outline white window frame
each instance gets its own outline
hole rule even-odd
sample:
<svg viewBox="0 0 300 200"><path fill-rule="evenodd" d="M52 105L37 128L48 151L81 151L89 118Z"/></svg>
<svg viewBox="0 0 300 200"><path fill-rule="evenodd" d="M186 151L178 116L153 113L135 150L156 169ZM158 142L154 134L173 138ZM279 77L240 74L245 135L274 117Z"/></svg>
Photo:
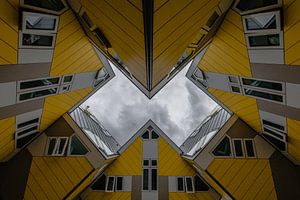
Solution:
<svg viewBox="0 0 300 200"><path fill-rule="evenodd" d="M105 192L114 192L115 188L116 178L115 176L107 176L106 184L105 188ZM113 186L112 190L108 190L108 186L109 178L113 178Z"/></svg>
<svg viewBox="0 0 300 200"><path fill-rule="evenodd" d="M286 139L286 135L287 137L286 133L278 131L272 128L269 127L271 126L263 126L263 133L268 135L274 138L283 142L284 142L288 141ZM279 138L274 135L270 133L265 131L264 128L267 128L276 133L279 135L283 136L283 139Z"/></svg>
<svg viewBox="0 0 300 200"><path fill-rule="evenodd" d="M233 9L242 15L253 13L256 13L261 12L267 10L269 10L281 7L282 5L282 0L278 0L278 3L273 5L261 7L262 8L251 9L253 10L242 11L237 8L237 6L239 2L238 0L236 1L235 2L233 6Z"/></svg>
<svg viewBox="0 0 300 200"><path fill-rule="evenodd" d="M64 4L65 8L60 11L56 11L44 8L42 8L34 6L28 5L24 3L24 0L20 0L20 6L26 8L39 11L42 12L53 14L59 15L66 11L68 8L68 6L66 2L64 1L66 0L59 0Z"/></svg>
<svg viewBox="0 0 300 200"><path fill-rule="evenodd" d="M244 143L242 138L234 138L233 140L232 138L233 149L233 153L235 158L245 158L246 157L245 154L246 154L245 151ZM242 150L242 154L244 155L241 156L237 156L236 153L235 149L235 145L234 141L240 141Z"/></svg>
<svg viewBox="0 0 300 200"><path fill-rule="evenodd" d="M56 33L58 29L59 17L54 15L44 14L32 12L23 11L22 22L22 31L27 33L31 33L35 34L40 33ZM45 17L54 19L56 23L54 29L52 30L34 29L27 29L26 26L26 17L29 16L34 16Z"/></svg>
<svg viewBox="0 0 300 200"><path fill-rule="evenodd" d="M158 176L159 178L158 173L158 159L143 159L142 162L142 191L152 192L156 191L154 192L158 191ZM157 188L156 190L152 190L152 169L156 169L157 171L157 181L156 179L157 183L156 184ZM143 172L144 169L147 169L148 171L148 190L144 190L143 185L144 185L144 181ZM150 161L148 166L143 165L143 161L146 160ZM157 165L156 166L152 166L152 160L156 160L157 161Z"/></svg>
<svg viewBox="0 0 300 200"><path fill-rule="evenodd" d="M240 82L242 87L246 88L250 88L256 90L262 91L266 92L265 91L270 93L277 94L277 93L284 94L286 93L286 86L285 82L276 81L264 79L254 78L246 77L240 77ZM243 79L249 79L253 80L269 82L277 83L282 85L282 91L271 89L259 87L247 85L243 84L243 80L241 79L245 78Z"/></svg>
<svg viewBox="0 0 300 200"><path fill-rule="evenodd" d="M245 151L245 157L250 158L248 159L257 158L256 150L255 147L255 143L253 139L249 138L245 138L244 140L243 138L243 143ZM254 155L253 157L248 156L247 150L246 141L252 141L252 144Z"/></svg>
<svg viewBox="0 0 300 200"><path fill-rule="evenodd" d="M40 99L42 99L46 97L57 95L59 92L59 86L55 86L54 88L53 86L51 87L44 88L32 90L24 92L17 93L17 103L30 101ZM50 94L44 96L36 97L24 100L20 100L20 95L27 93L36 92L42 90L46 90L49 89L56 89L56 93Z"/></svg>
<svg viewBox="0 0 300 200"><path fill-rule="evenodd" d="M61 79L61 83L62 85L65 84L72 84L74 80L74 74L66 74L64 75L63 75ZM72 80L69 82L64 82L64 78L69 76L72 76Z"/></svg>
<svg viewBox="0 0 300 200"><path fill-rule="evenodd" d="M284 143L285 145L285 150L281 150L274 144L270 141L269 140L269 139L264 137L264 135L262 135L265 139L271 143L272 145L273 146L281 152L287 152L288 150L287 145L287 141L284 141L279 138L278 138L271 134L266 132L263 132L263 134L270 136L275 139L279 141Z"/></svg>
<svg viewBox="0 0 300 200"><path fill-rule="evenodd" d="M19 81L17 83L17 92L33 91L34 90L46 88L57 86L59 86L60 85L62 80L60 76L52 76L54 77L49 77L39 78L31 79ZM35 87L33 88L21 89L21 83L32 81L42 80L46 79L50 79L52 78L59 78L59 80L57 84L48 85L44 86Z"/></svg>
<svg viewBox="0 0 300 200"><path fill-rule="evenodd" d="M272 12L267 12L254 14L243 16L242 15L244 30L245 33L267 33L277 31L278 33L281 29L281 20L280 11L270 11ZM276 28L274 29L264 29L252 30L248 30L247 27L246 20L250 18L253 18L266 15L268 14L274 14L276 17Z"/></svg>
<svg viewBox="0 0 300 200"><path fill-rule="evenodd" d="M185 183L185 187L186 193L195 193L194 183L193 178L192 176L186 176L184 177ZM192 187L192 191L188 191L187 184L187 179L191 179Z"/></svg>
<svg viewBox="0 0 300 200"><path fill-rule="evenodd" d="M233 84L229 84L229 88L232 93L243 95L243 91L240 85ZM232 87L236 87L239 88L240 92L233 91Z"/></svg>
<svg viewBox="0 0 300 200"><path fill-rule="evenodd" d="M63 84L65 85L60 85L59 90L59 94L70 92L72 87L72 84ZM63 89L66 87L67 87L67 89Z"/></svg>
<svg viewBox="0 0 300 200"><path fill-rule="evenodd" d="M48 156L63 156L65 153L66 152L69 141L69 138L67 137L48 137L47 143L46 154ZM55 153L59 147L61 139L66 139L66 142L63 148L63 150L61 154L57 153ZM51 155L48 154L49 147L50 145L50 140L52 139L56 139L55 145L53 151Z"/></svg>
<svg viewBox="0 0 300 200"><path fill-rule="evenodd" d="M185 177L183 176L176 176L176 191L182 193L184 193L186 190L185 181ZM183 190L182 191L178 190L178 178L182 178L183 180Z"/></svg>
<svg viewBox="0 0 300 200"><path fill-rule="evenodd" d="M264 100L264 101L268 101L284 105L286 104L286 95L281 93L271 92L267 90L263 90L252 87L250 87L246 86L248 87L243 87L243 92L244 95L247 96L257 99ZM246 94L246 92L244 90L247 89L258 91L261 92L268 93L276 95L282 96L282 102L269 99L255 96L254 95L250 95Z"/></svg>
<svg viewBox="0 0 300 200"><path fill-rule="evenodd" d="M48 33L41 33L37 31L19 31L19 48L26 49L54 49L54 48L56 41L56 34ZM31 45L33 46L27 45L29 46L25 45L22 44L23 40L23 34L40 35L45 36L49 36L53 37L52 43L51 46L37 46Z"/></svg>
<svg viewBox="0 0 300 200"><path fill-rule="evenodd" d="M253 33L245 34L246 38L247 48L249 50L260 50L265 49L265 50L282 49L283 51L284 46L283 35L283 31L269 31L267 32L257 32ZM274 34L279 34L279 46L256 46L254 47L250 46L249 37L252 36L260 36L267 35L271 35Z"/></svg>
<svg viewBox="0 0 300 200"><path fill-rule="evenodd" d="M124 176L115 176L115 191L118 192L123 192L124 190ZM118 178L122 178L122 189L120 190L117 189L118 185L118 181L117 180Z"/></svg>

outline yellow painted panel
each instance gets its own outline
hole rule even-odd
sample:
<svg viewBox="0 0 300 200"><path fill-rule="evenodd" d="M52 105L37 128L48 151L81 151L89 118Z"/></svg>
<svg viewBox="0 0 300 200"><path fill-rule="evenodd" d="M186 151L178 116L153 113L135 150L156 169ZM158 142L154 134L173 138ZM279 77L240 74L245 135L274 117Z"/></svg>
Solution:
<svg viewBox="0 0 300 200"><path fill-rule="evenodd" d="M65 113L86 96L92 91L92 87L90 87L82 89L73 91L68 93L60 94L55 96L47 97L45 99L44 108L42 116L41 124L40 129L42 131L44 130L50 125L54 122Z"/></svg>
<svg viewBox="0 0 300 200"><path fill-rule="evenodd" d="M102 68L103 65L88 38L85 34L75 17L71 10L70 10L62 14L60 18L61 22L59 24L59 30L57 34L56 43L50 74L52 76L67 74L70 74L86 72L96 71ZM92 61L92 63L89 62Z"/></svg>
<svg viewBox="0 0 300 200"><path fill-rule="evenodd" d="M85 164L90 165L88 161L85 157L33 157L25 193L25 197L35 196L36 199L63 199L75 186L79 184L81 180L87 176L89 172L86 172L78 174L78 169L74 169L77 167L82 168L80 164L74 165L73 162L79 163L76 159L80 159L82 163L85 162ZM90 167L92 171L92 167L90 166ZM75 173L77 177L74 176Z"/></svg>
<svg viewBox="0 0 300 200"><path fill-rule="evenodd" d="M299 162L300 160L300 132L299 134L300 126L300 121L295 120L288 118L287 117L288 135L288 152L293 158Z"/></svg>
<svg viewBox="0 0 300 200"><path fill-rule="evenodd" d="M212 195L211 194L207 192L195 193L182 193L173 192L169 193L169 200L212 200L214 199Z"/></svg>
<svg viewBox="0 0 300 200"><path fill-rule="evenodd" d="M17 10L19 10L19 0L6 0Z"/></svg>
<svg viewBox="0 0 300 200"><path fill-rule="evenodd" d="M249 97L236 94L229 92L222 91L217 89L209 88L208 91L221 102L233 112L243 120L250 126L259 133L261 132L261 126L259 116L256 99Z"/></svg>
<svg viewBox="0 0 300 200"><path fill-rule="evenodd" d="M93 191L91 192L82 199L89 200L95 200L99 199L104 200L131 200L131 193L129 192L114 192L110 193L106 192L97 192Z"/></svg>
<svg viewBox="0 0 300 200"><path fill-rule="evenodd" d="M15 126L15 117L11 117L9 118L8 118L0 120L0 161L4 159L12 153L14 152L15 146L14 138Z"/></svg>
<svg viewBox="0 0 300 200"><path fill-rule="evenodd" d="M268 159L215 159L208 168L208 172L236 199L265 199L270 194L271 190L275 188L272 176L271 168ZM218 170L212 173L211 169L215 169L214 165L218 165ZM226 171L226 174L219 173L220 169L222 171ZM265 192L259 192L264 188L267 193L266 195ZM222 164L220 164L220 160L223 160ZM275 194L275 199L277 199Z"/></svg>
<svg viewBox="0 0 300 200"><path fill-rule="evenodd" d="M132 176L137 176L142 174L142 142L141 138L137 138L117 159L109 166L108 167L105 171L108 175Z"/></svg>
<svg viewBox="0 0 300 200"><path fill-rule="evenodd" d="M161 176L192 176L196 174L196 173L192 167L175 151L173 147L168 144L161 136L158 141L158 175Z"/></svg>
<svg viewBox="0 0 300 200"><path fill-rule="evenodd" d="M241 17L241 16L234 11L233 10L229 10L222 24L213 39L202 59L199 63L198 67L205 71L221 73L226 74L231 74L251 77L251 70L248 55Z"/></svg>

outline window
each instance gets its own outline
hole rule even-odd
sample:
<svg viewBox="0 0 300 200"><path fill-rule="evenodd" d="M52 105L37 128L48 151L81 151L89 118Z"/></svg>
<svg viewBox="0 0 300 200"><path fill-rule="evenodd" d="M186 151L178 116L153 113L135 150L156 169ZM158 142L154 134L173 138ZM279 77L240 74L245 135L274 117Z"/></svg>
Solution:
<svg viewBox="0 0 300 200"><path fill-rule="evenodd" d="M30 92L26 92L18 94L18 100L21 102L22 101L34 99L48 96L57 94L58 90L58 87L55 87L53 88L38 90Z"/></svg>
<svg viewBox="0 0 300 200"><path fill-rule="evenodd" d="M229 81L230 83L239 84L239 80L238 77L234 76L228 76Z"/></svg>
<svg viewBox="0 0 300 200"><path fill-rule="evenodd" d="M22 31L33 31L42 33L44 32L51 33L55 33L57 32L59 16L47 15L38 13L28 12L23 12L23 18L22 27Z"/></svg>
<svg viewBox="0 0 300 200"><path fill-rule="evenodd" d="M154 140L159 138L159 136L153 129L152 131L146 130L145 132L141 137L145 140L151 139Z"/></svg>
<svg viewBox="0 0 300 200"><path fill-rule="evenodd" d="M252 158L255 157L255 154L253 140L251 139L245 139L244 141L246 150L246 154L248 158Z"/></svg>
<svg viewBox="0 0 300 200"><path fill-rule="evenodd" d="M109 176L107 180L106 189L105 191L108 192L114 192L115 182L115 177L113 176Z"/></svg>
<svg viewBox="0 0 300 200"><path fill-rule="evenodd" d="M48 140L48 147L46 152L48 152L45 154L52 156L63 156L65 154L66 146L67 148L68 138L66 137L49 137Z"/></svg>
<svg viewBox="0 0 300 200"><path fill-rule="evenodd" d="M245 86L251 86L251 87L267 89L277 91L283 91L283 85L282 83L264 80L259 80L246 78L242 78L242 84Z"/></svg>
<svg viewBox="0 0 300 200"><path fill-rule="evenodd" d="M184 178L185 177L177 177L177 191L180 192L184 192L185 191Z"/></svg>
<svg viewBox="0 0 300 200"><path fill-rule="evenodd" d="M286 151L286 142L280 140L268 134L266 134L265 131L262 135L270 142L281 151Z"/></svg>
<svg viewBox="0 0 300 200"><path fill-rule="evenodd" d="M37 131L36 131L32 133L28 135L28 134L25 135L21 137L17 137L16 135L16 148L22 148L27 144L40 133Z"/></svg>
<svg viewBox="0 0 300 200"><path fill-rule="evenodd" d="M235 8L239 10L238 11L244 14L246 13L253 12L257 12L262 10L271 9L276 7L281 6L281 0L250 0L252 1L246 0L240 0L235 3Z"/></svg>
<svg viewBox="0 0 300 200"><path fill-rule="evenodd" d="M65 75L63 78L63 80L62 84L67 83L71 83L73 79L73 75Z"/></svg>
<svg viewBox="0 0 300 200"><path fill-rule="evenodd" d="M216 156L224 156L229 157L227 156L232 156L231 150L231 146L229 137L225 136L223 139L213 151L212 153Z"/></svg>
<svg viewBox="0 0 300 200"><path fill-rule="evenodd" d="M272 31L280 31L281 26L280 23L280 11L274 11L276 12L271 12L255 14L246 16L243 16L243 20L245 33L251 33L261 31L267 31L265 30Z"/></svg>
<svg viewBox="0 0 300 200"><path fill-rule="evenodd" d="M53 78L46 78L33 80L27 81L20 81L18 85L20 91L28 89L42 88L45 87L57 85L60 83L60 77L55 77Z"/></svg>
<svg viewBox="0 0 300 200"><path fill-rule="evenodd" d="M232 92L235 93L241 94L241 88L239 86L235 86L231 85L230 87Z"/></svg>
<svg viewBox="0 0 300 200"><path fill-rule="evenodd" d="M143 185L143 190L146 191L157 191L157 183L158 179L157 166L157 160L153 160L149 159L150 160L143 160ZM151 166L149 165L151 162Z"/></svg>
<svg viewBox="0 0 300 200"><path fill-rule="evenodd" d="M36 118L31 120L18 124L17 127L18 129L23 128L30 125L35 124L39 122L39 118Z"/></svg>
<svg viewBox="0 0 300 200"><path fill-rule="evenodd" d="M241 139L233 139L233 143L234 147L235 157L244 157L244 155L242 141Z"/></svg>
<svg viewBox="0 0 300 200"><path fill-rule="evenodd" d="M185 177L185 181L186 191L188 193L194 193L194 187L192 179L192 177Z"/></svg>
<svg viewBox="0 0 300 200"><path fill-rule="evenodd" d="M61 85L59 89L59 90L60 95L62 93L69 92L71 88L71 84L67 84L69 85Z"/></svg>
<svg viewBox="0 0 300 200"><path fill-rule="evenodd" d="M77 135L73 135L72 137L71 135L70 141L68 153L68 155L84 155L89 152L88 151L86 148L76 136Z"/></svg>
<svg viewBox="0 0 300 200"><path fill-rule="evenodd" d="M195 187L195 191L208 191L209 189L209 187L197 174L194 178Z"/></svg>
<svg viewBox="0 0 300 200"><path fill-rule="evenodd" d="M286 130L285 129L285 127L281 125L274 123L264 119L262 119L263 125L272 127L276 129L278 129L282 131Z"/></svg>
<svg viewBox="0 0 300 200"><path fill-rule="evenodd" d="M24 136L25 134L28 135L28 133L34 132L38 131L38 125L35 125L35 126L28 128L22 131L17 132L17 134L20 138L20 136Z"/></svg>
<svg viewBox="0 0 300 200"><path fill-rule="evenodd" d="M149 132L147 129L146 131L142 136L143 139L149 139L149 135L150 137Z"/></svg>
<svg viewBox="0 0 300 200"><path fill-rule="evenodd" d="M151 135L151 139L158 139L159 137L157 133L153 130L152 129Z"/></svg>
<svg viewBox="0 0 300 200"><path fill-rule="evenodd" d="M105 191L106 185L106 175L103 174L103 175L94 182L91 187L93 191L94 190Z"/></svg>
<svg viewBox="0 0 300 200"><path fill-rule="evenodd" d="M250 34L246 34L247 45L248 49L283 49L283 38L282 31L278 32L278 31L276 32L272 31L274 32L266 33L261 33L257 34L257 33Z"/></svg>
<svg viewBox="0 0 300 200"><path fill-rule="evenodd" d="M244 93L245 95L259 98L264 99L270 100L272 101L284 103L283 99L283 95L278 94L274 94L266 92L250 89L244 88Z"/></svg>
<svg viewBox="0 0 300 200"><path fill-rule="evenodd" d="M20 44L20 48L36 48L34 47L43 48L54 48L55 40L55 34L35 34L20 32L21 36L20 35L21 42L18 44Z"/></svg>
<svg viewBox="0 0 300 200"><path fill-rule="evenodd" d="M116 191L123 191L123 177L116 177Z"/></svg>
<svg viewBox="0 0 300 200"><path fill-rule="evenodd" d="M28 8L40 10L57 14L61 14L63 11L67 9L67 7L64 1L60 0L21 0L21 5Z"/></svg>

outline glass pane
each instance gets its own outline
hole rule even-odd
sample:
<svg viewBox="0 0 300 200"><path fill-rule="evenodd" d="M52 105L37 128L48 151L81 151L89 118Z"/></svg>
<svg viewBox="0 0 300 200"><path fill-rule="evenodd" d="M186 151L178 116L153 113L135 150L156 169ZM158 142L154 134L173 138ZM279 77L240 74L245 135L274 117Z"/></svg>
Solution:
<svg viewBox="0 0 300 200"><path fill-rule="evenodd" d="M25 134L35 130L37 131L38 127L39 126L35 126L30 128L29 128L18 133L18 136L26 135Z"/></svg>
<svg viewBox="0 0 300 200"><path fill-rule="evenodd" d="M23 137L19 139L17 139L16 143L17 148L21 148L25 146L29 142L36 136L38 136L36 135L40 133L38 132L34 132L36 133L33 133L24 137Z"/></svg>
<svg viewBox="0 0 300 200"><path fill-rule="evenodd" d="M230 82L233 83L238 83L238 81L237 77L230 76L228 77Z"/></svg>
<svg viewBox="0 0 300 200"><path fill-rule="evenodd" d="M65 6L62 2L61 0L24 0L24 4L37 7L47 9L56 11L60 11L65 8Z"/></svg>
<svg viewBox="0 0 300 200"><path fill-rule="evenodd" d="M114 177L109 177L108 179L107 190L109 191L113 191L114 185Z"/></svg>
<svg viewBox="0 0 300 200"><path fill-rule="evenodd" d="M194 181L195 179L195 191L207 191L209 190L209 186L198 176L196 174Z"/></svg>
<svg viewBox="0 0 300 200"><path fill-rule="evenodd" d="M160 137L159 136L155 131L152 131L151 135L152 139L156 139Z"/></svg>
<svg viewBox="0 0 300 200"><path fill-rule="evenodd" d="M273 137L263 133L263 136L275 146L280 150L282 151L286 151L286 147L285 142L283 142Z"/></svg>
<svg viewBox="0 0 300 200"><path fill-rule="evenodd" d="M146 131L142 136L143 139L149 139L149 131Z"/></svg>
<svg viewBox="0 0 300 200"><path fill-rule="evenodd" d="M23 82L20 83L20 89L26 89L38 87L47 86L51 85L58 84L60 79L59 77L55 78L52 78L36 80Z"/></svg>
<svg viewBox="0 0 300 200"><path fill-rule="evenodd" d="M282 91L282 84L280 83L278 83L266 81L257 80L253 79L249 79L243 78L242 81L244 85L248 85L250 86L263 88L275 90L280 91Z"/></svg>
<svg viewBox="0 0 300 200"><path fill-rule="evenodd" d="M152 182L151 180L152 185L151 189L153 190L157 190L157 169L152 169L151 178L152 176Z"/></svg>
<svg viewBox="0 0 300 200"><path fill-rule="evenodd" d="M149 166L149 160L143 160L143 166Z"/></svg>
<svg viewBox="0 0 300 200"><path fill-rule="evenodd" d="M235 156L238 157L243 157L242 141L240 140L233 140L234 144L235 152Z"/></svg>
<svg viewBox="0 0 300 200"><path fill-rule="evenodd" d="M247 155L249 157L255 157L253 144L252 140L245 140L245 143Z"/></svg>
<svg viewBox="0 0 300 200"><path fill-rule="evenodd" d="M40 118L35 118L35 119L24 122L17 125L17 128L20 128L25 127L32 124L38 123L39 119Z"/></svg>
<svg viewBox="0 0 300 200"><path fill-rule="evenodd" d="M188 192L193 192L193 190L192 179L190 178L186 178L186 187Z"/></svg>
<svg viewBox="0 0 300 200"><path fill-rule="evenodd" d="M36 98L49 95L54 94L56 94L57 90L57 88L50 88L52 89L47 89L33 92L25 93L20 95L19 100L25 100L29 99Z"/></svg>
<svg viewBox="0 0 300 200"><path fill-rule="evenodd" d="M281 102L283 102L283 97L280 95L272 94L264 92L252 90L250 89L244 89L246 95L249 95L262 98L271 100Z"/></svg>
<svg viewBox="0 0 300 200"><path fill-rule="evenodd" d="M56 138L51 138L49 142L48 150L47 154L50 155L52 155L53 151L55 147L56 142Z"/></svg>
<svg viewBox="0 0 300 200"><path fill-rule="evenodd" d="M149 169L143 169L143 190L148 190L148 184L149 176L148 178L149 174Z"/></svg>
<svg viewBox="0 0 300 200"><path fill-rule="evenodd" d="M276 29L276 15L274 14L270 14L266 15L262 15L257 17L250 18L246 18L246 25L248 30L253 30L270 29Z"/></svg>
<svg viewBox="0 0 300 200"><path fill-rule="evenodd" d="M231 156L232 154L231 155L231 150L230 141L228 137L225 137L214 150L213 153L216 156Z"/></svg>
<svg viewBox="0 0 300 200"><path fill-rule="evenodd" d="M59 154L63 154L64 152L64 148L67 141L67 139L65 138L60 138L59 141L59 145L56 153Z"/></svg>
<svg viewBox="0 0 300 200"><path fill-rule="evenodd" d="M55 28L56 23L56 19L47 17L43 17L32 15L28 15L26 18L26 29L37 30L54 30Z"/></svg>
<svg viewBox="0 0 300 200"><path fill-rule="evenodd" d="M74 135L75 136L72 136L70 147L70 154L73 155L85 155L88 151L78 138Z"/></svg>
<svg viewBox="0 0 300 200"><path fill-rule="evenodd" d="M70 76L65 76L63 80L64 83L67 83L72 81L73 76L72 75Z"/></svg>
<svg viewBox="0 0 300 200"><path fill-rule="evenodd" d="M23 34L23 38L22 43L24 46L46 46L51 47L53 42L53 36L45 35L26 34Z"/></svg>
<svg viewBox="0 0 300 200"><path fill-rule="evenodd" d="M270 46L280 46L280 39L279 34L273 34L269 35L265 35L249 36L249 44L251 47L255 47Z"/></svg>
<svg viewBox="0 0 300 200"><path fill-rule="evenodd" d="M263 129L265 133L266 132L274 136L274 137L279 138L279 139L284 140L284 136L278 133L276 133L276 132L264 127ZM283 132L282 134L284 134Z"/></svg>
<svg viewBox="0 0 300 200"><path fill-rule="evenodd" d="M240 0L236 7L240 10L243 11L251 10L254 9L263 7L277 4L278 2L278 0Z"/></svg>
<svg viewBox="0 0 300 200"><path fill-rule="evenodd" d="M178 177L177 180L177 190L180 191L184 191L184 181L183 177Z"/></svg>
<svg viewBox="0 0 300 200"><path fill-rule="evenodd" d="M284 131L284 126L279 125L274 123L267 120L262 119L264 120L262 120L263 124L264 124L278 129Z"/></svg>
<svg viewBox="0 0 300 200"><path fill-rule="evenodd" d="M105 190L106 182L106 175L103 175L90 187L94 190Z"/></svg>
<svg viewBox="0 0 300 200"><path fill-rule="evenodd" d="M123 189L123 177L117 177L117 190L122 191Z"/></svg>
<svg viewBox="0 0 300 200"><path fill-rule="evenodd" d="M151 162L153 163L150 165L154 166L157 166L157 160L152 160Z"/></svg>
<svg viewBox="0 0 300 200"><path fill-rule="evenodd" d="M240 88L235 86L231 86L233 92L240 93Z"/></svg>

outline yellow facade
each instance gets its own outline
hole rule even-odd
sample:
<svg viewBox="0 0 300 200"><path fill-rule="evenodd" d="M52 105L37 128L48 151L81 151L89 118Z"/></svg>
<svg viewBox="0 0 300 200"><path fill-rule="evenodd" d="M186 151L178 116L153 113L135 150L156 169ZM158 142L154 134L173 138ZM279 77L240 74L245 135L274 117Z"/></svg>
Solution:
<svg viewBox="0 0 300 200"><path fill-rule="evenodd" d="M24 197L25 200L44 199L62 199L90 173L93 169L85 157L33 157Z"/></svg>
<svg viewBox="0 0 300 200"><path fill-rule="evenodd" d="M271 170L269 161L266 159L215 159L209 166L207 170L234 198L238 200L243 199L273 199L273 200L277 199Z"/></svg>
<svg viewBox="0 0 300 200"><path fill-rule="evenodd" d="M92 87L90 87L70 92L61 94L55 96L47 97L45 98L44 109L42 115L41 123L40 127L40 131L43 131L60 117L65 113L68 111L92 91Z"/></svg>
<svg viewBox="0 0 300 200"><path fill-rule="evenodd" d="M218 73L245 76L252 77L251 71L246 43L243 29L242 20L241 16L233 10L229 10L224 20L213 39L203 57L198 66L201 70L209 72L214 72Z"/></svg>
<svg viewBox="0 0 300 200"><path fill-rule="evenodd" d="M15 1L11 2L7 0L2 0L0 3L0 65L13 64L17 64L18 46L18 27L19 21L18 16L18 11L15 6L18 4Z"/></svg>
<svg viewBox="0 0 300 200"><path fill-rule="evenodd" d="M300 136L299 132L300 128L300 121L288 118L287 119L288 139L289 143L288 144L288 152L292 157L298 161L300 160L300 148L299 150L300 142Z"/></svg>
<svg viewBox="0 0 300 200"><path fill-rule="evenodd" d="M177 192L179 193L169 193L169 200L212 200L214 199L213 196L212 196L208 193L207 192L201 193L190 194L186 193L181 193Z"/></svg>
<svg viewBox="0 0 300 200"><path fill-rule="evenodd" d="M12 117L8 118L0 120L0 161L2 161L4 159L13 152L14 152L15 146L14 134L15 132L15 117Z"/></svg>

